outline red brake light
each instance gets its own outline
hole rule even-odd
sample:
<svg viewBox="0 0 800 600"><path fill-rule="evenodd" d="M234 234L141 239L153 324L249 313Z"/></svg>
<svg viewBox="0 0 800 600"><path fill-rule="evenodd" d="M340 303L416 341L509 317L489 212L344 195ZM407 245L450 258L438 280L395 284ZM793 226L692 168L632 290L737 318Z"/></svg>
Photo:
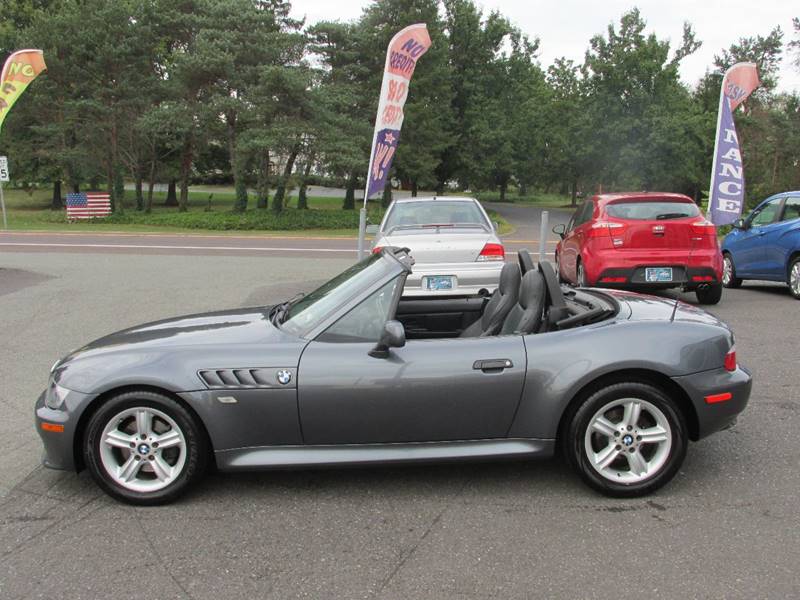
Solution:
<svg viewBox="0 0 800 600"><path fill-rule="evenodd" d="M627 225L623 223L611 221L597 221L591 225L591 226L588 230L588 237L597 237L609 235L612 236L618 236L622 235L627 227Z"/></svg>
<svg viewBox="0 0 800 600"><path fill-rule="evenodd" d="M486 243L480 253L476 260L477 262L494 261L505 261L505 253L503 245L494 243Z"/></svg>
<svg viewBox="0 0 800 600"><path fill-rule="evenodd" d="M383 248L382 246L377 246L372 249L372 254L376 254L380 253Z"/></svg>
<svg viewBox="0 0 800 600"><path fill-rule="evenodd" d="M716 236L716 228L714 224L706 220L700 222L691 224L691 228L693 236Z"/></svg>
<svg viewBox="0 0 800 600"><path fill-rule="evenodd" d="M724 367L726 370L731 372L736 370L737 366L737 363L735 347L732 347L726 355L724 361Z"/></svg>

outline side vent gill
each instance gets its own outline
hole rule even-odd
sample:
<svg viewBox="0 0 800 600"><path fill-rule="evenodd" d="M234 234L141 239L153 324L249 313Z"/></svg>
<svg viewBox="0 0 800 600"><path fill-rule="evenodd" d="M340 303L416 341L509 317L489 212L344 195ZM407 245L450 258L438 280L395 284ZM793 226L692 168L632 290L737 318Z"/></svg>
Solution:
<svg viewBox="0 0 800 600"><path fill-rule="evenodd" d="M273 381L274 377L274 369L268 369L252 368L244 369L212 369L199 371L198 374L201 379L209 389L248 389L276 387Z"/></svg>

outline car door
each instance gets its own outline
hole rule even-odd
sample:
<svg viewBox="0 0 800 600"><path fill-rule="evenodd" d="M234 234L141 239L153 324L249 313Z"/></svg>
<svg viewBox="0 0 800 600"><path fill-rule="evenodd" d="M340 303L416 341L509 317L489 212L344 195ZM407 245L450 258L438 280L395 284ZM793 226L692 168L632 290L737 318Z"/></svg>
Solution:
<svg viewBox="0 0 800 600"><path fill-rule="evenodd" d="M305 444L316 445L417 442L501 438L506 436L521 396L526 368L524 343L521 336L408 340L404 347L391 349L387 358L373 358L369 353L381 333L378 329L371 331L363 327L364 314L377 314L369 307L376 302L372 295L322 334L308 344L301 357L297 379L299 415Z"/></svg>
<svg viewBox="0 0 800 600"><path fill-rule="evenodd" d="M766 255L763 242L763 236L769 231L764 228L776 221L783 201L783 198L775 198L763 203L753 211L746 221L747 229L739 230L738 234L730 247L738 276L746 278L750 277L757 278L765 275L765 265Z"/></svg>
<svg viewBox="0 0 800 600"><path fill-rule="evenodd" d="M792 231L796 231L800 226L800 196L790 196L785 198L779 220L763 228L764 232L762 237L764 253L764 274L771 279L778 281L786 281L788 255L793 250L791 239L789 235Z"/></svg>

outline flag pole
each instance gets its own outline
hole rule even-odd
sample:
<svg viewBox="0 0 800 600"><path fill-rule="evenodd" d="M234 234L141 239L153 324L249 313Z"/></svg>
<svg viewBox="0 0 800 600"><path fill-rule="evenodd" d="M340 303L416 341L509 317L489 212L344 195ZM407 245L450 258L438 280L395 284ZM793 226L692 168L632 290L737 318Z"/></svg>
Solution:
<svg viewBox="0 0 800 600"><path fill-rule="evenodd" d="M3 185L1 180L0 182L0 207L2 208L3 224L3 229L6 230L8 229L6 210L4 201L3 190Z"/></svg>
<svg viewBox="0 0 800 600"><path fill-rule="evenodd" d="M708 201L706 213L706 217L710 220L711 208L711 204L713 197L713 188L715 181L715 177L717 165L717 159L719 138L722 116L722 101L727 98L724 93L725 84L728 74L732 67L729 67L725 72L721 83L720 96L718 107L717 123L715 133L715 140L712 158L712 166L709 187Z"/></svg>

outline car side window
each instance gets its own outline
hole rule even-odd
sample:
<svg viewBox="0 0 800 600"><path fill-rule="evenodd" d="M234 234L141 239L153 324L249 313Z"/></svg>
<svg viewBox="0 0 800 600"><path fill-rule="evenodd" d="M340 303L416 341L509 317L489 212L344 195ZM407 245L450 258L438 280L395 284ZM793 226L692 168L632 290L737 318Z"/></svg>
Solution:
<svg viewBox="0 0 800 600"><path fill-rule="evenodd" d="M777 218L781 205L782 199L778 198L767 203L753 213L750 222L752 226L763 226L774 222Z"/></svg>
<svg viewBox="0 0 800 600"><path fill-rule="evenodd" d="M800 218L800 197L788 197L785 202L781 221L788 221Z"/></svg>
<svg viewBox="0 0 800 600"><path fill-rule="evenodd" d="M582 207L576 212L574 219L573 228L576 228L583 224L590 219L593 212L593 205L592 201L586 201Z"/></svg>
<svg viewBox="0 0 800 600"><path fill-rule="evenodd" d="M402 277L396 277L376 291L342 317L319 336L317 341L332 343L377 342L380 337L386 322L390 317L389 312L392 307L397 289Z"/></svg>

